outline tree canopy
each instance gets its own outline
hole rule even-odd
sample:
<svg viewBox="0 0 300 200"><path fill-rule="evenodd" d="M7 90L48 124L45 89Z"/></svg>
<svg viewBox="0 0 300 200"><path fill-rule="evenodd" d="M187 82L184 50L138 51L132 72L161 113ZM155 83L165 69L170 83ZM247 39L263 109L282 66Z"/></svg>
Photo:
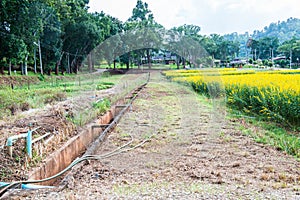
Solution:
<svg viewBox="0 0 300 200"><path fill-rule="evenodd" d="M77 73L81 68L83 61L93 56L97 56L99 64L103 59L110 65L114 62L114 68L117 61L123 62L129 69L130 63L141 64L145 57L150 68L153 55L164 54L163 52L171 52L175 56L178 67L180 63L184 65L187 60L196 65L200 61L190 55L198 50L198 45L204 48L210 56L211 61L218 60L227 61L237 58L268 59L281 55L285 55L287 59L292 59L293 63L300 58L299 46L300 32L300 19L291 18L283 22L272 23L260 31L255 31L251 34L247 32L243 34L234 33L223 35L216 34L206 35L201 34L201 27L191 24L186 24L167 30L156 21L149 5L141 0L137 0L136 6L132 9L132 15L127 21L123 22L118 19L103 12L99 13L88 13L88 0L57 1L53 0L1 0L0 8L0 73L4 74L4 69L9 69L10 74L12 69L20 70L25 76L28 70L41 73L62 72ZM112 51L105 51L94 48L111 37L115 35L115 39L105 43L105 48ZM124 50L135 47L132 43L141 43L140 49L134 49L128 52ZM252 45L247 45L250 40ZM124 51L123 55L118 54Z"/></svg>

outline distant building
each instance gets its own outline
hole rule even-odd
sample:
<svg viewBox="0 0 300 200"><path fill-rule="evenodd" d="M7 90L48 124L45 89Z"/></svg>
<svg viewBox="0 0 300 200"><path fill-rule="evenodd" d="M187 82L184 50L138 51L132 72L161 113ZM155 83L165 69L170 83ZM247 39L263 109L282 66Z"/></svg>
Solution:
<svg viewBox="0 0 300 200"><path fill-rule="evenodd" d="M274 61L285 60L287 59L286 56L279 56L275 58L273 58Z"/></svg>
<svg viewBox="0 0 300 200"><path fill-rule="evenodd" d="M247 61L246 60L242 60L237 58L233 60L229 63L231 66L235 65L233 66L238 65L243 65L247 63Z"/></svg>

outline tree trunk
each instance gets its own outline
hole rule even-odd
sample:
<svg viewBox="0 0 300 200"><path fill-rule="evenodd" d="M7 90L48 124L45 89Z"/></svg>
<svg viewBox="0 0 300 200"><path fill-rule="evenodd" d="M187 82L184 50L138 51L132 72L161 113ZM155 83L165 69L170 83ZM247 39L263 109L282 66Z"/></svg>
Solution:
<svg viewBox="0 0 300 200"><path fill-rule="evenodd" d="M151 69L151 60L150 49L147 49L146 54L147 52L147 57L149 69Z"/></svg>
<svg viewBox="0 0 300 200"><path fill-rule="evenodd" d="M51 76L52 71L50 67L48 70L48 75Z"/></svg>
<svg viewBox="0 0 300 200"><path fill-rule="evenodd" d="M126 67L128 71L130 67L130 53L128 53L128 61L126 63Z"/></svg>
<svg viewBox="0 0 300 200"><path fill-rule="evenodd" d="M0 74L4 75L4 65L2 65L0 69Z"/></svg>
<svg viewBox="0 0 300 200"><path fill-rule="evenodd" d="M75 62L75 74L78 74L79 68L79 63L77 59Z"/></svg>
<svg viewBox="0 0 300 200"><path fill-rule="evenodd" d="M87 57L88 61L88 68L90 73L92 73L93 68L92 65L92 57L91 52L90 55L89 53Z"/></svg>
<svg viewBox="0 0 300 200"><path fill-rule="evenodd" d="M23 63L24 62L20 63L21 75L24 75L24 70Z"/></svg>
<svg viewBox="0 0 300 200"><path fill-rule="evenodd" d="M68 52L67 54L67 66L68 64L67 69L67 73L70 74L71 74L70 60L70 56Z"/></svg>
<svg viewBox="0 0 300 200"><path fill-rule="evenodd" d="M185 67L186 63L186 62L185 58L181 58L183 59L183 65L184 69L186 66Z"/></svg>
<svg viewBox="0 0 300 200"><path fill-rule="evenodd" d="M176 56L176 61L177 69L180 69L180 58L177 54Z"/></svg>
<svg viewBox="0 0 300 200"><path fill-rule="evenodd" d="M60 62L59 60L56 64L55 69L55 75L59 75L59 70Z"/></svg>
<svg viewBox="0 0 300 200"><path fill-rule="evenodd" d="M28 55L26 55L24 65L24 75L26 75L27 77L28 73L28 69L27 65Z"/></svg>
<svg viewBox="0 0 300 200"><path fill-rule="evenodd" d="M46 75L48 73L49 74L48 66L47 62L47 58L44 62L44 64L43 68L44 66L43 71L43 75L44 73L44 71Z"/></svg>
<svg viewBox="0 0 300 200"><path fill-rule="evenodd" d="M9 65L8 75L11 75L12 69L12 65L10 60Z"/></svg>
<svg viewBox="0 0 300 200"><path fill-rule="evenodd" d="M91 57L92 67L92 71L95 71L95 58L94 60L95 56L94 49L91 53Z"/></svg>
<svg viewBox="0 0 300 200"><path fill-rule="evenodd" d="M116 60L113 61L114 67L114 71L116 68Z"/></svg>

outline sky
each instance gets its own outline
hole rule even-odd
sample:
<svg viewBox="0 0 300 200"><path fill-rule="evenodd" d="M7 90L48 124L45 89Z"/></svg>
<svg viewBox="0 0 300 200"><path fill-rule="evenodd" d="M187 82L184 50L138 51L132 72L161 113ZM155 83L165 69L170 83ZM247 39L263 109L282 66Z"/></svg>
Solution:
<svg viewBox="0 0 300 200"><path fill-rule="evenodd" d="M234 32L243 33L248 32L251 34L255 30L263 30L263 28L273 22L284 21L291 17L296 18L300 18L300 4L299 0L143 0L143 2L147 2L153 14L156 21L168 29L185 24L193 24L201 27L201 34L205 34L208 35L214 33L221 34L221 35ZM117 18L124 22L132 15L132 11L136 4L137 0L90 0L89 7L90 7L89 12L99 12L104 11L105 13Z"/></svg>

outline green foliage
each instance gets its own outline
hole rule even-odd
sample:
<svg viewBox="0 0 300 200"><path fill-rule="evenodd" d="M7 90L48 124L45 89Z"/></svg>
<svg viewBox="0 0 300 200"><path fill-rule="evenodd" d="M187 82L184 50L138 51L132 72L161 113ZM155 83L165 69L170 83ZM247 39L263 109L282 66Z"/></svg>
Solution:
<svg viewBox="0 0 300 200"><path fill-rule="evenodd" d="M271 87L260 88L234 85L230 85L232 86L226 87L227 103L231 106L237 109L242 110L264 116L268 119L272 119L278 122L284 121L293 125L300 126L299 122L300 116L300 110L299 105L300 99L300 95L295 92L289 91L280 91Z"/></svg>
<svg viewBox="0 0 300 200"><path fill-rule="evenodd" d="M163 26L156 22L148 4L141 0L137 0L137 4L132 11L132 16L124 23L117 19L104 13L89 13L87 8L88 0L68 1L40 0L34 1L26 0L22 1L12 0L5 0L0 3L1 12L0 17L0 41L1 45L0 54L0 73L11 63L15 66L22 64L22 73L26 74L28 62L30 70L34 64L34 58L38 51L38 44L41 44L43 69L49 73L54 69L56 74L60 72L77 73L91 51L105 40L115 35L114 39L106 43L101 50L92 52L98 58L97 63L106 60L109 66L119 60L129 68L132 63L140 65L141 57L146 56L150 67L151 63L151 56L160 49L168 49L177 57L176 62L178 69L181 63L185 65L192 51L202 51L194 43L204 48L212 58L227 61L236 57L247 57L250 49L254 59L270 59L270 49L273 49L275 56L282 53L289 57L289 48L293 50L293 64L300 55L299 44L285 44L284 42L293 38L300 38L299 24L300 20L291 18L284 22L272 23L262 31L256 31L252 34L247 33L243 34L232 33L223 36L216 34L205 36L200 35L201 27L190 24L172 28L173 33L169 35L171 40L169 45L162 46L162 34L165 30ZM145 36L143 37L121 38L118 34L124 31L138 31L146 28L151 29L155 31L143 30L137 34ZM142 49L132 49L131 43L143 44ZM246 49L246 44L251 35L253 36L253 43ZM190 61L191 65L199 65L200 60ZM130 51L120 53L120 49L126 49ZM93 71L91 63L89 62L89 71ZM191 47L188 53L184 48ZM36 62L39 63L39 55ZM283 67L284 63L279 64Z"/></svg>
<svg viewBox="0 0 300 200"><path fill-rule="evenodd" d="M206 49L208 53L214 57L216 59L225 60L229 57L232 59L239 55L240 47L240 45L238 41L232 40L227 40L226 37L216 34L212 34L209 36L197 36L199 37L195 40L199 40L199 43Z"/></svg>
<svg viewBox="0 0 300 200"><path fill-rule="evenodd" d="M45 76L43 74L39 74L38 77L39 80L41 81L45 81Z"/></svg>
<svg viewBox="0 0 300 200"><path fill-rule="evenodd" d="M97 115L101 115L108 111L110 109L111 105L110 100L108 99L103 99L99 101L97 101L97 102L93 104L93 108L96 109L97 113Z"/></svg>
<svg viewBox="0 0 300 200"><path fill-rule="evenodd" d="M253 59L250 58L248 62L250 63L248 64L253 64Z"/></svg>
<svg viewBox="0 0 300 200"><path fill-rule="evenodd" d="M137 0L137 2L136 6L133 10L132 12L132 16L127 20L130 22L138 22L143 24L143 26L151 24L154 20L154 15L153 17L152 11L149 10L148 5L149 4L145 3L141 0Z"/></svg>
<svg viewBox="0 0 300 200"><path fill-rule="evenodd" d="M290 18L286 20L288 21L277 22L279 23L272 23L268 26L265 27L264 30L258 31L254 31L253 36L253 38L259 38L274 37L278 37L279 41L279 42L283 43L282 42L289 40L294 37L300 38L300 19L294 18Z"/></svg>
<svg viewBox="0 0 300 200"><path fill-rule="evenodd" d="M255 139L256 142L272 145L272 146L276 147L281 150L286 152L291 155L296 156L294 157L300 158L300 137L295 134L293 134L293 131L289 131L283 128L279 127L278 126L277 124L273 123L267 123L259 120L259 118L246 118L243 120L246 120L248 124L249 123L255 125L253 126L259 127L259 131L255 131L243 127L242 132L246 135L248 135ZM233 113L238 111L233 110L232 113Z"/></svg>
<svg viewBox="0 0 300 200"><path fill-rule="evenodd" d="M98 84L96 88L98 90L103 90L108 89L114 86L114 83L106 82L102 82Z"/></svg>
<svg viewBox="0 0 300 200"><path fill-rule="evenodd" d="M39 0L35 1L25 0L23 1L9 0L1 1L0 8L1 8L0 21L0 41L1 45L0 54L0 61L5 60L1 67L2 72L4 67L7 67L10 62L14 65L24 63L23 72L27 72L27 62L33 67L34 63L35 51L37 56L37 64L40 60L38 53L38 43L41 47L43 70L49 74L54 68L56 75L59 71L66 72L64 71L77 73L81 64L89 53L93 49L102 41L112 35L122 31L122 23L115 18L108 16L103 13L89 13L87 7L88 1L84 0L72 1ZM70 69L67 65L71 64Z"/></svg>
<svg viewBox="0 0 300 200"><path fill-rule="evenodd" d="M234 84L225 87L225 91L228 105L236 109L245 111L247 113L251 113L263 116L267 119L271 119L280 122L284 122L288 124L296 126L300 126L300 109L299 105L300 99L300 95L295 92L291 91L280 91L271 87L264 87L259 89L256 87L251 87ZM212 98L218 97L222 95L224 96L224 89L216 82L208 83L201 81L190 83L196 92L200 93Z"/></svg>

